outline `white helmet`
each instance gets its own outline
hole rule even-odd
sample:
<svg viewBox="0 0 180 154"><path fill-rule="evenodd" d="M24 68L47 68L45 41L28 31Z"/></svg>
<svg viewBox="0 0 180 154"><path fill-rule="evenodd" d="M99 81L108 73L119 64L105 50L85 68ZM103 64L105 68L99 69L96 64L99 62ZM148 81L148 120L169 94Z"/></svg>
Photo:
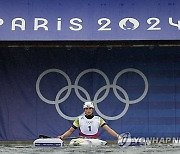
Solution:
<svg viewBox="0 0 180 154"><path fill-rule="evenodd" d="M94 108L94 106L92 102L85 102L83 106L83 110L85 108Z"/></svg>

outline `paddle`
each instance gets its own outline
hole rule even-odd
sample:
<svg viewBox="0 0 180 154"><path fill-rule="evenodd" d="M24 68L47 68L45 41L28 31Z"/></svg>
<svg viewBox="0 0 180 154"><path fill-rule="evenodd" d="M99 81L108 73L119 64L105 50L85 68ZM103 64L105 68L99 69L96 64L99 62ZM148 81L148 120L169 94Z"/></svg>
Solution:
<svg viewBox="0 0 180 154"><path fill-rule="evenodd" d="M45 135L41 135L43 134L39 135L39 138L52 138L52 137Z"/></svg>

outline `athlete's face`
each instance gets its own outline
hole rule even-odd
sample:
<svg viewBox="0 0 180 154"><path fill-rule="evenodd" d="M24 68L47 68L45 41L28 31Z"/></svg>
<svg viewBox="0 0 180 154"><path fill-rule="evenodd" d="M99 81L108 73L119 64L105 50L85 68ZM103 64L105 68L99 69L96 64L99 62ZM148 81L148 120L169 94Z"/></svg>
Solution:
<svg viewBox="0 0 180 154"><path fill-rule="evenodd" d="M93 108L89 107L91 108L86 108L84 109L85 113L85 115L92 115L93 113Z"/></svg>

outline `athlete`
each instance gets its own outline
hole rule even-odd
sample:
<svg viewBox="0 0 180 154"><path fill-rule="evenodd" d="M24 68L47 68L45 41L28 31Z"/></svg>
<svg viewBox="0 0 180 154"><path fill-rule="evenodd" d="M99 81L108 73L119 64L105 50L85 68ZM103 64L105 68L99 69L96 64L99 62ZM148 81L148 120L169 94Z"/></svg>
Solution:
<svg viewBox="0 0 180 154"><path fill-rule="evenodd" d="M69 136L78 128L79 128L79 134L81 137L88 138L98 138L99 136L99 126L100 126L104 129L111 135L118 138L118 140L121 139L121 136L108 126L104 120L100 117L98 116L94 116L93 114L94 106L92 102L85 102L83 106L84 111L84 115L79 116L73 123L73 124L70 128L70 129L60 136L58 136L58 138L63 139Z"/></svg>

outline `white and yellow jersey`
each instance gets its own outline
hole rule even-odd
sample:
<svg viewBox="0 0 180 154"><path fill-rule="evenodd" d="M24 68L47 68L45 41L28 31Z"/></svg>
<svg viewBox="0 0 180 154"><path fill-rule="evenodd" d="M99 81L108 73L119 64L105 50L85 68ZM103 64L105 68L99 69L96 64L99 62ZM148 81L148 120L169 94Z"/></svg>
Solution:
<svg viewBox="0 0 180 154"><path fill-rule="evenodd" d="M89 119L84 116L86 115L81 115L83 116L80 116L75 120L73 124L75 127L79 127L80 131L80 136L91 138L96 138L99 136L98 129L99 131L99 126L103 127L106 123L105 122L101 117L97 116L93 116L93 118Z"/></svg>

